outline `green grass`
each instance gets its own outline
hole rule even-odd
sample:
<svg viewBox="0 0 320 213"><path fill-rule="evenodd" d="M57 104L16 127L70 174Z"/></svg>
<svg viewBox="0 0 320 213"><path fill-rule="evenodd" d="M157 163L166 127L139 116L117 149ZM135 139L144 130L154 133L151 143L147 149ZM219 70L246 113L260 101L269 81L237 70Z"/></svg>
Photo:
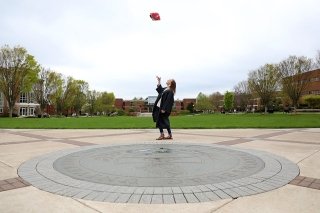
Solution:
<svg viewBox="0 0 320 213"><path fill-rule="evenodd" d="M266 115L255 113L257 114L215 114L205 115L183 116L170 116L171 125L173 129L185 129L192 128L201 129L224 128L320 128L320 114L270 114ZM27 129L142 129L155 128L155 125L150 117L140 117L118 116L116 117L94 117L64 118L0 118L0 128Z"/></svg>

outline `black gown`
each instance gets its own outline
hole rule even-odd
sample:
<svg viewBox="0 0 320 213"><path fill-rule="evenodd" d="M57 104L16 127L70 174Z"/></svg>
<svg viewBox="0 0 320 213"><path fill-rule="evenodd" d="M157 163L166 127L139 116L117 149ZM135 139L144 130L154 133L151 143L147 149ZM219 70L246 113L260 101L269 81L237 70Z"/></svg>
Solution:
<svg viewBox="0 0 320 213"><path fill-rule="evenodd" d="M160 85L156 88L157 93L158 91L158 96L153 107L153 111L152 113L153 117L153 121L156 122L156 126L157 128L168 129L170 128L170 124L169 117L171 113L174 102L174 94L172 90L164 88ZM160 109L157 105L161 98L160 107ZM161 113L161 109L165 111L165 113Z"/></svg>

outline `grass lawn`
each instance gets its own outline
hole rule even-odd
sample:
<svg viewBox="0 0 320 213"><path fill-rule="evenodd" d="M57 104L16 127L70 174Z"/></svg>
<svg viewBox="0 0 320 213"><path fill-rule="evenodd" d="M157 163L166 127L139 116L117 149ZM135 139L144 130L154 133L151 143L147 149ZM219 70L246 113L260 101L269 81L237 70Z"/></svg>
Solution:
<svg viewBox="0 0 320 213"><path fill-rule="evenodd" d="M265 115L256 113L257 114L225 114L193 115L170 116L171 126L174 129L181 129L190 128L201 129L224 128L320 128L320 114L269 114ZM0 118L0 128L25 129L140 129L155 128L155 124L153 122L151 117L141 117L119 116L113 117L103 117L55 118Z"/></svg>

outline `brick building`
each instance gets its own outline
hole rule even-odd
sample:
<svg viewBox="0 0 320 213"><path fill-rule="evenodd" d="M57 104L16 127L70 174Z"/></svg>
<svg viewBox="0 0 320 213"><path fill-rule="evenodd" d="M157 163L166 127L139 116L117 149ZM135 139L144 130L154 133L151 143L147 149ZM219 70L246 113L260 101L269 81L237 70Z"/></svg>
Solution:
<svg viewBox="0 0 320 213"><path fill-rule="evenodd" d="M312 70L302 74L299 79L301 79L304 81L308 82L307 86L306 87L302 92L302 97L306 95L320 95L320 69L315 69L317 70ZM261 105L260 100L260 98L255 98L250 100L249 106L252 108L258 109ZM288 105L288 103L284 104L287 105ZM279 93L281 93L280 90Z"/></svg>
<svg viewBox="0 0 320 213"><path fill-rule="evenodd" d="M121 109L125 111L145 112L151 112L157 96L149 96L144 100L124 100L121 98L116 98L115 101L115 106L117 109ZM177 112L179 112L182 110L187 110L187 106L190 104L194 105L196 103L196 99L194 99L188 98L190 99L177 100L174 103L173 110Z"/></svg>
<svg viewBox="0 0 320 213"><path fill-rule="evenodd" d="M194 109L194 107L196 103L196 99L194 98L185 98L187 99L183 99L181 103L181 110L187 110L189 105L191 105Z"/></svg>
<svg viewBox="0 0 320 213"><path fill-rule="evenodd" d="M320 95L320 69L315 69L317 70L310 71L305 74L306 75L308 75L308 79L309 83L307 87L303 93L303 95L307 95L311 94L316 95Z"/></svg>

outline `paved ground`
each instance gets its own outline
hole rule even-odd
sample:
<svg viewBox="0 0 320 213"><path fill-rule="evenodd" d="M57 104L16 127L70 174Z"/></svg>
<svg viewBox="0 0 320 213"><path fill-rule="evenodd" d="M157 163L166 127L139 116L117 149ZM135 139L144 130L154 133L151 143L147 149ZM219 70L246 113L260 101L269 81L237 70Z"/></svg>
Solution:
<svg viewBox="0 0 320 213"><path fill-rule="evenodd" d="M215 130L174 130L174 139L172 143L179 145L191 144L201 146L223 147L227 149L236 150L250 149L254 150L251 154L262 152L269 152L271 156L278 156L282 159L287 159L300 167L300 174L286 185L257 193L253 193L249 196L231 196L233 191L227 193L228 198L218 194L218 199L210 199L210 196L204 197L194 197L185 201L191 203L165 204L146 204L122 203L106 202L63 196L41 190L33 186L18 176L17 171L22 164L36 157L44 155L50 156L52 152L58 151L58 153L71 151L76 148L87 149L89 145L103 146L124 145L160 143L154 140L158 135L157 130L9 130L1 129L0 134L0 212L198 212L313 212L317 212L320 208L320 129L287 129L275 130L271 129ZM164 202L164 188L160 197ZM193 195L198 194L190 189L184 189L191 191ZM153 190L152 195L156 195ZM209 198L205 203L205 198Z"/></svg>

